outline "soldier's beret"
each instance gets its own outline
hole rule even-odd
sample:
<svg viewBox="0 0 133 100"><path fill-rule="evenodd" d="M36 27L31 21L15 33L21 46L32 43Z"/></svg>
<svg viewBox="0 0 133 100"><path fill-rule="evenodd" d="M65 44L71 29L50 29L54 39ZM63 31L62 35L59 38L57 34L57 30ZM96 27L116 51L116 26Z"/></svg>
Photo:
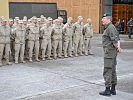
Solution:
<svg viewBox="0 0 133 100"><path fill-rule="evenodd" d="M101 17L107 17L112 15L108 13L106 13Z"/></svg>

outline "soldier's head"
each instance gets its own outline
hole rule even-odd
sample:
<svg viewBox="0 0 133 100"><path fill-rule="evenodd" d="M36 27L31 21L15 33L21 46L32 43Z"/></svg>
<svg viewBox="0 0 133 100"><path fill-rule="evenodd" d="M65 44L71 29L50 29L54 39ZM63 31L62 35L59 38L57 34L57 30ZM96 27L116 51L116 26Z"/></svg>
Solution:
<svg viewBox="0 0 133 100"><path fill-rule="evenodd" d="M27 20L25 19L23 19L23 24L26 25L27 25Z"/></svg>
<svg viewBox="0 0 133 100"><path fill-rule="evenodd" d="M78 22L82 22L83 21L83 17L82 16L78 16Z"/></svg>
<svg viewBox="0 0 133 100"><path fill-rule="evenodd" d="M112 20L112 16L109 14L104 14L101 21L102 21L102 24L105 25L109 24Z"/></svg>
<svg viewBox="0 0 133 100"><path fill-rule="evenodd" d="M72 24L73 20L72 16L71 18L70 16L67 20L68 25L69 24Z"/></svg>
<svg viewBox="0 0 133 100"><path fill-rule="evenodd" d="M23 21L21 20L18 21L18 26L22 27L23 25Z"/></svg>
<svg viewBox="0 0 133 100"><path fill-rule="evenodd" d="M38 17L34 16L32 18L32 23L36 24L37 22L37 18Z"/></svg>
<svg viewBox="0 0 133 100"><path fill-rule="evenodd" d="M60 25L60 20L59 19L55 19L55 23L56 25Z"/></svg>
<svg viewBox="0 0 133 100"><path fill-rule="evenodd" d="M5 26L7 23L7 21L5 17L3 15L1 18L1 25Z"/></svg>
<svg viewBox="0 0 133 100"><path fill-rule="evenodd" d="M41 23L44 23L46 19L47 18L43 16L45 15L41 15L40 17L41 21Z"/></svg>
<svg viewBox="0 0 133 100"><path fill-rule="evenodd" d="M9 20L9 25L11 25L11 27L14 23L13 19L11 17Z"/></svg>
<svg viewBox="0 0 133 100"><path fill-rule="evenodd" d="M17 25L18 24L19 18L20 17L15 17L14 21Z"/></svg>
<svg viewBox="0 0 133 100"><path fill-rule="evenodd" d="M32 23L32 19L30 19L32 18L28 19L27 24L28 24Z"/></svg>
<svg viewBox="0 0 133 100"><path fill-rule="evenodd" d="M48 17L48 19L51 25L53 23L53 19L50 17Z"/></svg>
<svg viewBox="0 0 133 100"><path fill-rule="evenodd" d="M87 20L88 25L89 24L91 24L91 19L89 17Z"/></svg>
<svg viewBox="0 0 133 100"><path fill-rule="evenodd" d="M48 20L46 20L46 26L50 26L50 21Z"/></svg>
<svg viewBox="0 0 133 100"><path fill-rule="evenodd" d="M62 17L58 17L59 22L62 23L63 23L63 18Z"/></svg>
<svg viewBox="0 0 133 100"><path fill-rule="evenodd" d="M39 18L37 18L37 23L40 24L41 24L41 19Z"/></svg>

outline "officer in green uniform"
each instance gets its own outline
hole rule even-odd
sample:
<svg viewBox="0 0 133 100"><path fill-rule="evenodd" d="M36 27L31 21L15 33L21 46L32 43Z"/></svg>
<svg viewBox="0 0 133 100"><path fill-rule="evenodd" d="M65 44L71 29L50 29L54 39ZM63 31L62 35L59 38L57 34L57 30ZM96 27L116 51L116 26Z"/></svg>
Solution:
<svg viewBox="0 0 133 100"><path fill-rule="evenodd" d="M110 14L104 14L104 16L102 18L102 23L104 26L104 32L102 38L103 47L104 51L104 68L103 75L105 82L105 87L106 87L105 91L100 92L99 94L102 95L107 96L116 95L116 92L115 87L117 84L116 68L117 60L116 62L117 54L117 53L122 51L122 49L120 47L119 36L118 32L115 27L111 22L112 18Z"/></svg>

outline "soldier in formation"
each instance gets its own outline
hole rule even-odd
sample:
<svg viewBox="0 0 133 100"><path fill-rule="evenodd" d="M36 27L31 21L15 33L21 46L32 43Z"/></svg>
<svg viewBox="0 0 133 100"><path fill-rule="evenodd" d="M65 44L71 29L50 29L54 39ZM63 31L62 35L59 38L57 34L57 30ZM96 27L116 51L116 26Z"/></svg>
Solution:
<svg viewBox="0 0 133 100"><path fill-rule="evenodd" d="M15 64L21 63L25 63L26 59L28 59L30 63L31 62L32 62L34 58L34 56L36 61L40 61L40 56L42 60L43 60L49 59L50 61L53 57L55 59L60 58L64 58L76 56L74 57L81 56L84 54L86 55L91 54L91 45L90 47L92 36L93 38L93 28L90 17L89 19L88 17L86 24L84 26L83 22L83 18L82 16L78 16L78 21L74 23L73 22L73 18L69 17L66 24L63 24L63 19L62 17L58 17L58 18L54 20L50 17L47 18L42 15L38 18L35 16L29 19L25 16L21 19L21 21L19 17L15 17L14 19L9 19L9 21L8 22L4 16L0 17L0 66L4 65L3 64L3 60L5 57L6 61L6 64L10 64L10 57L13 57Z"/></svg>

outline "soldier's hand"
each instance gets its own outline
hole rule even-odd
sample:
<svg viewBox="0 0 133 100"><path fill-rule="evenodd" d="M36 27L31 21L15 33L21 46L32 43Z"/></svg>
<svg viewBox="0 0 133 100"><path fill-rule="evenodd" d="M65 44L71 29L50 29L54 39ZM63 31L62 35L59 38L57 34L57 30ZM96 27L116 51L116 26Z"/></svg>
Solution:
<svg viewBox="0 0 133 100"><path fill-rule="evenodd" d="M117 50L119 53L123 52L123 49L119 47L118 46Z"/></svg>

